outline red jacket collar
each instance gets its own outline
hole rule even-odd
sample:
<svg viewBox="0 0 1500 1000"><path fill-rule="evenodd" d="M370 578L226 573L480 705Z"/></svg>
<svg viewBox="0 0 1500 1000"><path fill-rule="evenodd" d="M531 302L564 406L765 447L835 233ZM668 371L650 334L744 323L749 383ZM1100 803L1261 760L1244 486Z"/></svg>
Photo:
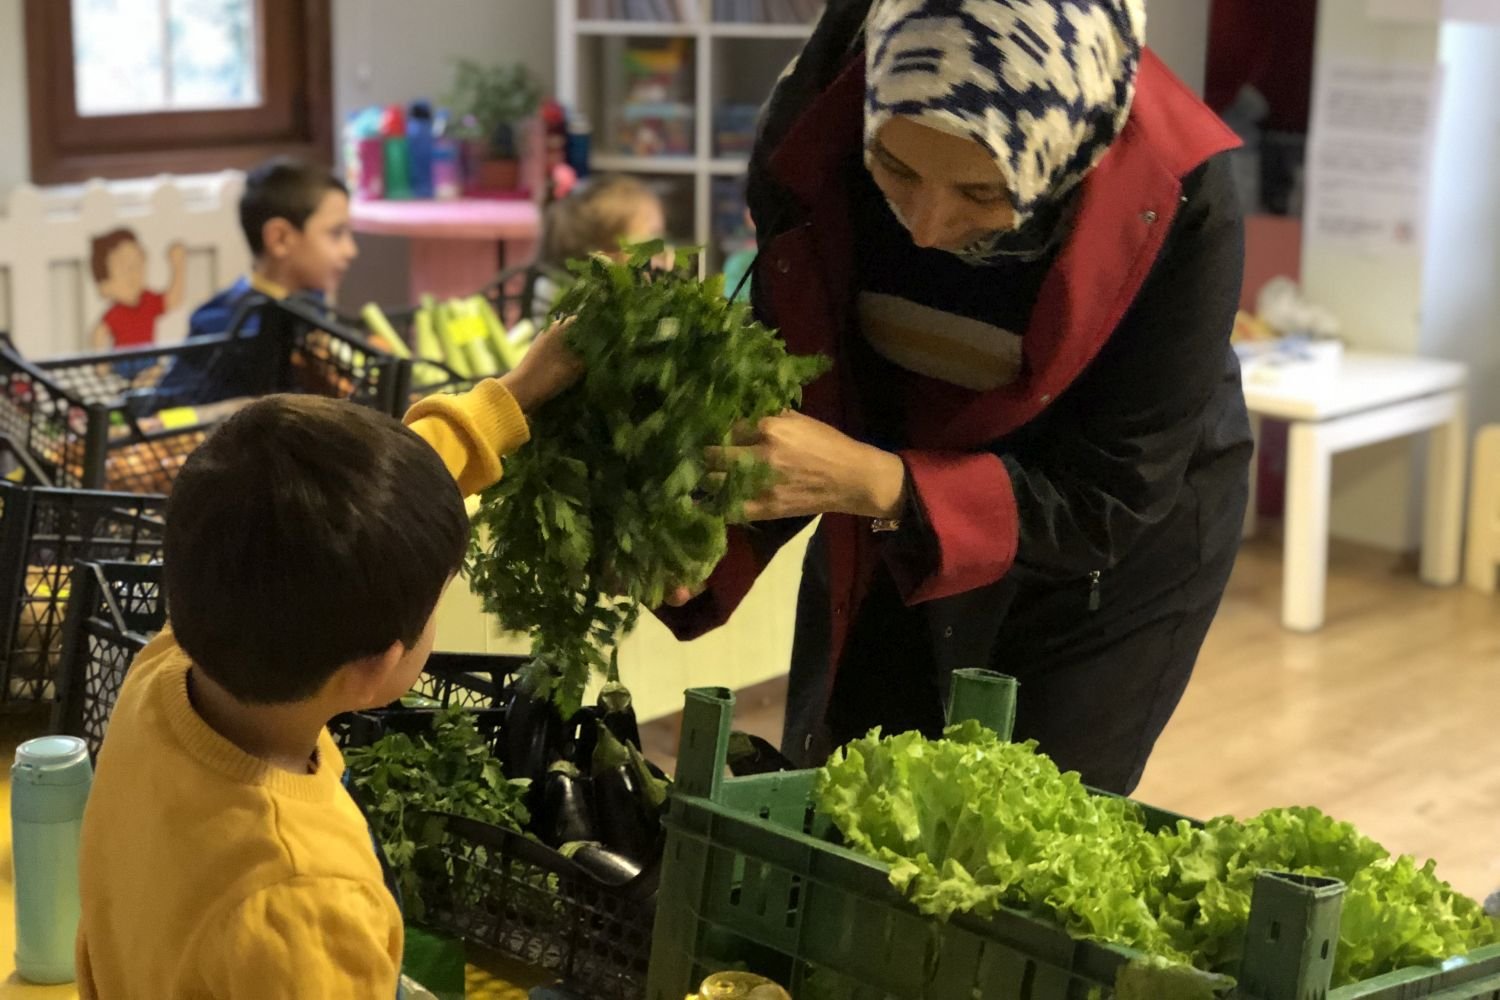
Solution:
<svg viewBox="0 0 1500 1000"><path fill-rule="evenodd" d="M911 444L932 449L970 449L985 446L1032 420L1066 390L1103 347L1126 314L1160 254L1180 205L1181 179L1215 154L1238 146L1238 138L1177 79L1149 49L1144 53L1132 115L1121 135L1079 190L1080 204L1071 233L1044 285L1024 340L1025 366L1016 384L980 394L923 378L914 378L906 398ZM862 58L857 57L792 126L771 158L770 171L815 218L847 217L847 207L838 185L850 155L862 145L864 74ZM782 322L797 323L790 314Z"/></svg>

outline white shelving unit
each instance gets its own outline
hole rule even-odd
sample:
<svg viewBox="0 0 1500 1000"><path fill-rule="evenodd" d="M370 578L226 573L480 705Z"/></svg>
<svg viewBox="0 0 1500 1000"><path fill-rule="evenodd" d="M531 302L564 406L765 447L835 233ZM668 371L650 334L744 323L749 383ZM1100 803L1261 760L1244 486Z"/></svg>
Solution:
<svg viewBox="0 0 1500 1000"><path fill-rule="evenodd" d="M586 113L593 126L591 167L596 171L629 173L660 182L673 193L666 200L671 238L709 248L710 266L719 266L713 208L714 180L743 176L748 160L743 156L720 156L715 151L714 112L723 102L762 104L778 76L811 34L813 24L733 22L714 20L715 0L678 0L674 7L692 16L680 21L608 20L579 17L589 6L582 0L556 0L558 97L564 105ZM621 154L616 143L614 111L624 103L623 51L631 39L688 39L692 61L693 151L691 155L641 156Z"/></svg>

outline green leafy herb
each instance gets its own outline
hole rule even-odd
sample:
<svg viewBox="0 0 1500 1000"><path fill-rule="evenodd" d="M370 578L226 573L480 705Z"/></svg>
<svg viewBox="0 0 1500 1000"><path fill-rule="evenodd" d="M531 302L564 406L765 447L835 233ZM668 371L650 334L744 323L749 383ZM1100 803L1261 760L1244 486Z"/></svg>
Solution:
<svg viewBox="0 0 1500 1000"><path fill-rule="evenodd" d="M1063 773L1031 743L1009 744L973 721L932 742L913 732L883 739L877 732L836 752L819 776L818 803L851 846L891 865L890 881L922 911L944 919L959 911L988 915L1005 905L1051 919L1075 936L1131 947L1157 959L1130 971L1138 995L1165 996L1169 964L1227 976L1239 971L1255 878L1263 870L1335 877L1347 883L1333 985L1360 981L1404 966L1427 965L1500 941L1500 925L1434 875L1433 863L1418 867L1409 856L1396 858L1352 827L1310 808L1272 809L1244 823L1222 817L1197 828L1186 822L1152 833L1140 808L1127 800L1090 794L1074 772ZM1172 995L1193 996L1194 980L1173 980Z"/></svg>
<svg viewBox="0 0 1500 1000"><path fill-rule="evenodd" d="M767 470L752 463L739 463L718 480L705 477L704 448L726 443L735 422L766 417L799 404L802 387L827 367L822 358L790 356L772 332L752 321L748 307L724 300L721 277L698 283L691 254L679 254L672 272L652 271L649 260L663 251L660 242L633 248L624 264L597 257L572 265L578 278L557 303L556 314L576 317L567 337L588 368L581 385L541 408L532 421L532 443L508 460L504 479L483 496L468 566L472 587L506 628L530 633L538 659L524 683L556 701L566 717L578 708L591 671L606 668L608 650L635 626L641 606L659 607L672 587L701 585L726 551L725 522L766 485Z"/></svg>
<svg viewBox="0 0 1500 1000"><path fill-rule="evenodd" d="M439 813L455 814L519 832L530 819L524 800L529 781L506 779L466 710L455 706L434 715L432 731L414 738L404 733L391 733L369 746L349 748L344 755L355 795L364 807L376 837L396 872L407 915L419 922L428 910L422 887L445 881L451 874L444 849L452 840Z"/></svg>

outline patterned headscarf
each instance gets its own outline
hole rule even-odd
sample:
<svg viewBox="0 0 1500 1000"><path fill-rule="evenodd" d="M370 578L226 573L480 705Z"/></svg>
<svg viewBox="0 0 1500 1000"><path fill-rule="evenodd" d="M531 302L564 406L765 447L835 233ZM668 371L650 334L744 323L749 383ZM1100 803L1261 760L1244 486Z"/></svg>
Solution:
<svg viewBox="0 0 1500 1000"><path fill-rule="evenodd" d="M1145 0L875 0L866 29L866 159L882 126L896 115L979 143L991 153L1010 192L1017 215L1016 230L998 234L959 254L974 263L1005 254L1022 254L1051 239L1064 200L1105 154L1129 118L1145 35Z"/></svg>

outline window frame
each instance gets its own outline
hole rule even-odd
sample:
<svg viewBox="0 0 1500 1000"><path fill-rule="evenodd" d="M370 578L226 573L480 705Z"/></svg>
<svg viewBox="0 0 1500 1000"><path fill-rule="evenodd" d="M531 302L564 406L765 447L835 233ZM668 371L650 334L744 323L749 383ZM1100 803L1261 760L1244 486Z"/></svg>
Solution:
<svg viewBox="0 0 1500 1000"><path fill-rule="evenodd" d="M71 0L24 0L32 182L38 184L75 183L98 177L107 179L149 176L161 173L197 173L248 167L273 155L294 155L327 163L332 161L331 0L257 0L261 38L257 50L262 96L258 107L95 116L80 116L76 106Z"/></svg>

